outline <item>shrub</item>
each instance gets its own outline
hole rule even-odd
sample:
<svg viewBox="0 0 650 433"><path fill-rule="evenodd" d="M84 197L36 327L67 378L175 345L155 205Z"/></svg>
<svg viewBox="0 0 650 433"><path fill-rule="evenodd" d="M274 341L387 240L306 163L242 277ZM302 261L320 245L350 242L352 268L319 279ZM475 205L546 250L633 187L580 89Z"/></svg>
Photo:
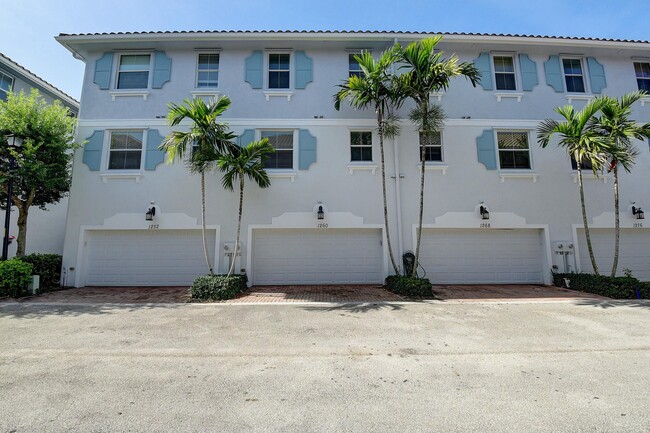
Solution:
<svg viewBox="0 0 650 433"><path fill-rule="evenodd" d="M387 276L385 283L386 289L394 293L410 297L417 297L421 298L426 297L431 297L433 294L430 280L425 278L420 278L398 275Z"/></svg>
<svg viewBox="0 0 650 433"><path fill-rule="evenodd" d="M245 288L248 280L246 274L236 274L229 277L225 275L211 275L201 276L195 279L191 288L191 295L192 299L201 300L221 300L232 299Z"/></svg>
<svg viewBox="0 0 650 433"><path fill-rule="evenodd" d="M55 254L43 254L35 253L23 257L20 259L24 262L29 263L33 266L32 274L40 276L40 287L39 292L45 292L55 290L60 287L60 283L62 263L62 256Z"/></svg>
<svg viewBox="0 0 650 433"><path fill-rule="evenodd" d="M30 294L27 287L32 273L32 265L24 262L18 259L13 259L0 262L0 296L18 297L25 296Z"/></svg>
<svg viewBox="0 0 650 433"><path fill-rule="evenodd" d="M560 287L567 287L565 283L565 279L570 280L568 289L591 293L616 299L637 299L637 290L641 298L646 299L650 299L650 283L643 283L631 276L618 277L614 277L584 273L573 273L567 274L553 273L553 285Z"/></svg>

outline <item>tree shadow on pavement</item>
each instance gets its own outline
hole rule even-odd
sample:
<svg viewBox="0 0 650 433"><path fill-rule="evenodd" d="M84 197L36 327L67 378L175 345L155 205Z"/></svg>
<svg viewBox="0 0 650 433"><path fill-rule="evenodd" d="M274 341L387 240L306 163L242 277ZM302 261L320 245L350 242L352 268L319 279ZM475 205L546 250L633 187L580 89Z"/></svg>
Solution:
<svg viewBox="0 0 650 433"><path fill-rule="evenodd" d="M645 308L650 310L650 300L639 299L621 300L611 300L582 300L575 302L575 305L580 306L587 306L604 309L620 307Z"/></svg>
<svg viewBox="0 0 650 433"><path fill-rule="evenodd" d="M404 309L402 305L385 302L380 302L376 303L347 303L335 305L311 306L301 308L306 311L322 312L343 311L354 313L364 313L383 310L396 311Z"/></svg>
<svg viewBox="0 0 650 433"><path fill-rule="evenodd" d="M77 317L85 315L103 315L112 314L118 312L134 312L138 311L164 308L165 309L176 308L183 305L182 303L176 304L108 304L86 304L82 303L74 304L29 303L5 303L0 305L0 319L7 318L30 319L39 319L52 316L67 317Z"/></svg>

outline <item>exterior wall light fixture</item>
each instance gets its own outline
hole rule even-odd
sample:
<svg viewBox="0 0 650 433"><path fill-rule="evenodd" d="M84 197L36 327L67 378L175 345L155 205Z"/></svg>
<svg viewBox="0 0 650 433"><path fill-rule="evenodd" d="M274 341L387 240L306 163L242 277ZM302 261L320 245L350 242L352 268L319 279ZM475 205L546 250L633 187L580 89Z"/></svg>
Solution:
<svg viewBox="0 0 650 433"><path fill-rule="evenodd" d="M145 215L145 220L148 221L153 221L156 211L155 206L151 206L147 211Z"/></svg>
<svg viewBox="0 0 650 433"><path fill-rule="evenodd" d="M632 206L632 214L636 219L641 220L645 218L643 210L640 207Z"/></svg>
<svg viewBox="0 0 650 433"><path fill-rule="evenodd" d="M489 210L486 205L481 205L479 208L479 212L483 220L489 220L490 217Z"/></svg>
<svg viewBox="0 0 650 433"><path fill-rule="evenodd" d="M324 212L322 204L321 206L318 206L317 217L318 220L323 220L324 218Z"/></svg>

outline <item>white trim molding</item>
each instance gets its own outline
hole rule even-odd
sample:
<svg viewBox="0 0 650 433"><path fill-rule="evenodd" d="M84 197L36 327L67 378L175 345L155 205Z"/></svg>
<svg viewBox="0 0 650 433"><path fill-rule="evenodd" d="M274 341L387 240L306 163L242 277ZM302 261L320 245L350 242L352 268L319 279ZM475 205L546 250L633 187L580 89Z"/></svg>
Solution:
<svg viewBox="0 0 650 433"><path fill-rule="evenodd" d="M347 168L350 175L353 175L355 171L371 171L371 174L374 175L378 167L378 165L373 163L374 164L358 163L351 163L347 165Z"/></svg>
<svg viewBox="0 0 650 433"><path fill-rule="evenodd" d="M112 101L116 101L117 98L136 97L141 97L145 102L148 99L149 91L143 90L133 91L119 90L109 92Z"/></svg>
<svg viewBox="0 0 650 433"><path fill-rule="evenodd" d="M501 102L502 99L505 98L517 99L517 102L520 103L523 96L523 93L515 92L495 92L494 94L495 98L496 96L497 102Z"/></svg>

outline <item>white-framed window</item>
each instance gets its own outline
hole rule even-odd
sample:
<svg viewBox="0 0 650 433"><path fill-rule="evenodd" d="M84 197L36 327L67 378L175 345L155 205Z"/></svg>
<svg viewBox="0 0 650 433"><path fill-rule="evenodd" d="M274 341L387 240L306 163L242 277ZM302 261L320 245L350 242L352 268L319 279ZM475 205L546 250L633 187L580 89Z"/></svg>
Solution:
<svg viewBox="0 0 650 433"><path fill-rule="evenodd" d="M358 52L354 52L356 53L348 53L348 61L349 67L348 76L350 77L355 76L360 77L364 74L363 73L362 69L359 63L355 57L360 55L362 53Z"/></svg>
<svg viewBox="0 0 650 433"><path fill-rule="evenodd" d="M513 169L528 170L532 168L530 151L527 131L497 131L497 142L499 165L500 169L507 170Z"/></svg>
<svg viewBox="0 0 650 433"><path fill-rule="evenodd" d="M584 159L581 163L581 169L584 170L592 170L592 165L591 161ZM572 170L577 170L577 161L571 156L570 161L571 159L571 164Z"/></svg>
<svg viewBox="0 0 650 433"><path fill-rule="evenodd" d="M6 100L8 92L12 91L13 88L14 78L4 72L0 71L0 99Z"/></svg>
<svg viewBox="0 0 650 433"><path fill-rule="evenodd" d="M424 147L424 157L425 161L438 162L443 162L442 146L441 133L437 132L429 135L428 140L425 140L426 136L423 132L419 132L420 156L420 161L422 158L422 150Z"/></svg>
<svg viewBox="0 0 650 433"><path fill-rule="evenodd" d="M372 151L372 131L350 131L350 138L351 160L353 162L373 162Z"/></svg>
<svg viewBox="0 0 650 433"><path fill-rule="evenodd" d="M492 56L494 68L494 75L496 87L496 90L507 91L513 91L517 90L517 85L514 56L505 54L496 54Z"/></svg>
<svg viewBox="0 0 650 433"><path fill-rule="evenodd" d="M584 66L581 58L573 57L568 57L566 58L562 58L562 65L566 88L567 93L587 93L584 72Z"/></svg>
<svg viewBox="0 0 650 433"><path fill-rule="evenodd" d="M650 92L650 61L648 62L634 62L635 75L637 80L638 90Z"/></svg>
<svg viewBox="0 0 650 433"><path fill-rule="evenodd" d="M291 53L287 52L270 52L267 54L268 58L268 89L290 89L290 79L291 57Z"/></svg>
<svg viewBox="0 0 650 433"><path fill-rule="evenodd" d="M197 65L196 88L214 88L218 87L219 67L220 56L219 52L200 52L197 56Z"/></svg>
<svg viewBox="0 0 650 433"><path fill-rule="evenodd" d="M116 89L147 89L149 86L149 79L151 67L151 54L146 53L134 54L120 54L119 58L116 85Z"/></svg>
<svg viewBox="0 0 650 433"><path fill-rule="evenodd" d="M294 141L294 130L263 130L259 133L261 139L267 138L270 144L275 148L275 152L269 155L265 162L265 168L270 169L293 169L294 163L294 149L293 145Z"/></svg>
<svg viewBox="0 0 650 433"><path fill-rule="evenodd" d="M144 130L127 130L123 131L111 131L109 137L108 156L107 170L140 170L142 165L144 134Z"/></svg>

